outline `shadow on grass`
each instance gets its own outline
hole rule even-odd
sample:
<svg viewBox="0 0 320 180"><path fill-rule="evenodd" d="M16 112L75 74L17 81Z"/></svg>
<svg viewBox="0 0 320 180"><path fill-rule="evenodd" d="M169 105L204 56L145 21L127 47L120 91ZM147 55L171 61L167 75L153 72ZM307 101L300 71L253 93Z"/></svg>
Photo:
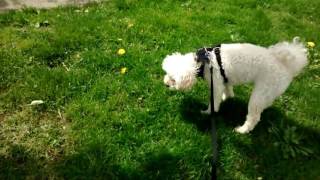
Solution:
<svg viewBox="0 0 320 180"><path fill-rule="evenodd" d="M146 156L146 159L140 168L140 178L145 179L183 179L187 178L187 173L186 175L187 170L188 169L183 166L183 159L186 158L181 155L173 154L167 151L167 150L163 150L156 153Z"/></svg>
<svg viewBox="0 0 320 180"><path fill-rule="evenodd" d="M17 145L12 145L6 150L11 153L6 156L0 156L0 179L15 179L23 177L41 178L42 171L41 170L42 165L38 163L38 160L33 158L23 146Z"/></svg>
<svg viewBox="0 0 320 180"><path fill-rule="evenodd" d="M211 127L210 124L210 120L208 115L204 115L199 112L203 110L207 109L207 104L204 104L192 98L187 98L182 101L180 109L183 117L186 122L192 123L196 125L198 129L199 130L204 132L209 131ZM218 124L221 123L220 120L223 120L223 124L224 123L231 126L235 126L241 124L241 122L244 122L247 111L246 103L238 99L230 99L225 102L221 104L220 112L216 114Z"/></svg>
<svg viewBox="0 0 320 180"><path fill-rule="evenodd" d="M187 172L182 163L184 158L186 158L181 155L173 154L169 152L165 149L161 150L148 154L141 160L141 164L134 168L129 166L118 165L118 162L113 157L106 149L106 147L99 147L99 145L91 146L89 149L82 151L77 155L64 158L62 162L55 167L58 177L62 177L66 179L80 179L84 178L105 179L170 179L180 179L186 176L185 172Z"/></svg>
<svg viewBox="0 0 320 180"><path fill-rule="evenodd" d="M244 123L247 112L247 103L237 98L229 99L222 104L219 113L216 114L217 129L221 136L218 139L221 156L229 156L227 149L224 149L223 142L232 143L235 151L240 154L237 160L234 160L231 171L237 171L244 176L250 179L255 179L259 177L270 179L316 179L320 178L320 172L318 168L320 165L320 144L319 146L320 133L314 129L308 127L304 127L298 124L293 120L289 118L279 110L273 107L267 109L262 113L261 120L254 130L249 134L242 135L231 132L235 127ZM206 132L210 130L210 121L209 116L201 115L200 110L206 109L206 105L188 96L181 104L181 112L186 122L195 124L199 131ZM235 178L233 172L232 175L228 169L229 175L224 168L220 166L219 169L220 174L224 179ZM224 128L226 130L220 131Z"/></svg>
<svg viewBox="0 0 320 180"><path fill-rule="evenodd" d="M153 153L148 154L142 159L142 163L135 168L118 165L118 161L114 159L114 155L113 152L108 151L108 147L104 147L99 144L87 146L85 149L79 150L77 154L69 156L64 156L55 162L49 162L34 158L34 155L29 154L27 149L21 146L13 146L8 149L10 153L9 157L4 157L0 156L0 179L22 179L26 178L37 179L160 179L180 179L185 176L187 171L182 162L185 157L181 155L173 154L164 149Z"/></svg>
<svg viewBox="0 0 320 180"><path fill-rule="evenodd" d="M102 147L98 145L93 145L85 150L81 150L75 155L62 157L56 161L49 162L43 159L35 157L35 155L29 154L27 149L22 146L13 146L8 149L9 157L0 156L0 179L116 179L126 179L134 177L135 173L130 171L130 169L125 169L117 165L116 161L112 161L111 157L105 147Z"/></svg>
<svg viewBox="0 0 320 180"><path fill-rule="evenodd" d="M320 134L315 130L301 126L291 119L287 118L282 112L275 108L269 108L262 115L262 120L250 135L243 135L235 134L232 130L234 127L244 122L247 111L247 103L235 98L227 101L222 104L221 109L217 116L218 121L217 128L220 134L219 141L220 156L228 157L232 155L226 146L234 148L232 151L236 151L237 156L226 159L222 159L223 162L219 168L219 176L223 179L237 179L235 174L240 174L249 179L255 179L260 176L266 179L319 179L320 175L318 168L320 164L319 149L319 144ZM20 146L13 146L8 149L9 153L9 157L0 157L0 179L20 179L26 177L36 179L52 178L79 179L187 179L193 176L189 172L201 169L202 179L209 179L209 166L197 168L183 166L191 161L196 152L187 151L180 154L174 154L165 149L147 154L140 160L134 159L131 161L140 162L134 167L130 161L126 167L124 162L120 165L115 154L110 149L107 144L96 143L89 145L82 149L78 149L76 154L70 155L62 155L57 161L51 162L47 162L29 154L27 150ZM200 110L206 108L207 105L191 97L188 97L182 101L180 110L186 123L191 123L195 125L199 131L206 133L210 130L210 121L208 117L200 114ZM303 148L311 149L312 153L302 154ZM295 155L290 154L290 148L295 151ZM291 137L290 133L294 136L299 135L298 138ZM210 156L203 161L210 161ZM298 143L295 144L295 139Z"/></svg>

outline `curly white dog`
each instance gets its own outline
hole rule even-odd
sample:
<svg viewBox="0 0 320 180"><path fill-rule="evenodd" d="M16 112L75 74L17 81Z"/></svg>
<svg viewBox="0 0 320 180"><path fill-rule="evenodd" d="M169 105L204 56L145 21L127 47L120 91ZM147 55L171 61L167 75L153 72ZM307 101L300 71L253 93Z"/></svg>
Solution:
<svg viewBox="0 0 320 180"><path fill-rule="evenodd" d="M285 91L294 77L298 75L301 70L307 65L307 50L297 36L292 42L282 42L274 45L267 48L245 43L243 44L222 44L219 46L199 49L196 53L190 53L183 55L179 53L175 53L166 57L163 62L162 67L166 74L164 78L164 82L170 89L183 90L190 89L195 83L197 79L197 75L202 72L210 87L210 73L209 66L213 66L213 71L214 111L218 112L221 101L234 96L233 85L245 83L254 83L254 88L249 101L248 108L248 112L245 123L234 130L240 133L247 133L251 131L260 120L260 116L264 109L272 105L273 101ZM208 110L201 112L211 114L209 102Z"/></svg>

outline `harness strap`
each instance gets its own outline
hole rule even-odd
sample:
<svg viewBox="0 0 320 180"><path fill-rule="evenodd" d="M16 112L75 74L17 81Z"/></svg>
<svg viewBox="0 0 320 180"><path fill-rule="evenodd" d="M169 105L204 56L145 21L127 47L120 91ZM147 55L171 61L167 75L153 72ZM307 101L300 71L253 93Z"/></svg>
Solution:
<svg viewBox="0 0 320 180"><path fill-rule="evenodd" d="M203 77L204 79L204 67L206 63L208 64L210 60L209 61L210 52L214 51L216 58L217 63L219 67L220 73L223 79L224 83L228 83L228 79L225 73L225 71L222 65L221 52L221 44L219 44L217 45L212 47L206 48L202 48L198 50L196 54L197 56L197 57L196 61L201 62L201 65L198 72L197 71L197 76Z"/></svg>
<svg viewBox="0 0 320 180"><path fill-rule="evenodd" d="M221 44L220 44L216 46L215 45L214 51L216 58L217 62L219 66L221 76L223 77L224 83L228 83L228 79L225 74L224 68L222 67L221 52L220 53Z"/></svg>

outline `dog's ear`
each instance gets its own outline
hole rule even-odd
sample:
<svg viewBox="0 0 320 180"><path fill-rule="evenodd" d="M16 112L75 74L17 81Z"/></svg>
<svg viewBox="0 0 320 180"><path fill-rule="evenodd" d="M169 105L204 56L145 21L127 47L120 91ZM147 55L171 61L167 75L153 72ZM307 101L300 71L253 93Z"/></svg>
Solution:
<svg viewBox="0 0 320 180"><path fill-rule="evenodd" d="M212 48L201 48L197 50L196 55L196 61L199 62L203 61L208 62L209 60L209 52L210 52L214 49Z"/></svg>
<svg viewBox="0 0 320 180"><path fill-rule="evenodd" d="M176 84L177 86L178 84L177 89L182 90L187 90L191 89L191 87L195 84L197 79L196 78L193 73L188 73L188 74L180 79L178 79Z"/></svg>
<svg viewBox="0 0 320 180"><path fill-rule="evenodd" d="M196 55L196 61L199 62L207 59L206 52L205 48L201 48L197 50Z"/></svg>

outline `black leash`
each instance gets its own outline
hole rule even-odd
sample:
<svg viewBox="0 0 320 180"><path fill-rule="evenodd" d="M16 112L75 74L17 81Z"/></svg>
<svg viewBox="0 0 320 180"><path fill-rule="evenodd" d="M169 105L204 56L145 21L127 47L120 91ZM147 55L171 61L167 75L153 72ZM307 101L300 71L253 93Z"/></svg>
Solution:
<svg viewBox="0 0 320 180"><path fill-rule="evenodd" d="M217 180L217 169L218 153L218 149L217 136L215 120L214 115L214 104L213 87L213 76L212 78L213 72L213 68L211 65L210 69L211 79L211 93L210 98L211 108L211 112L210 116L211 120L211 128L212 144L213 154L212 161L211 178L213 180Z"/></svg>
<svg viewBox="0 0 320 180"><path fill-rule="evenodd" d="M216 124L214 116L214 103L213 76L213 67L210 61L209 55L210 56L209 52L210 52L214 51L219 68L221 76L223 77L224 83L228 83L228 79L225 74L225 72L222 66L221 54L220 50L221 46L220 44L218 45L213 47L207 48L202 48L198 50L196 54L197 58L196 60L199 62L202 62L202 64L197 75L203 77L204 79L204 67L206 63L210 66L210 89L211 87L210 96L210 103L211 103L210 107L211 113L210 112L211 125L211 129L212 147L213 153L212 161L211 178L213 180L217 180L217 176L218 156L218 146L217 137Z"/></svg>

